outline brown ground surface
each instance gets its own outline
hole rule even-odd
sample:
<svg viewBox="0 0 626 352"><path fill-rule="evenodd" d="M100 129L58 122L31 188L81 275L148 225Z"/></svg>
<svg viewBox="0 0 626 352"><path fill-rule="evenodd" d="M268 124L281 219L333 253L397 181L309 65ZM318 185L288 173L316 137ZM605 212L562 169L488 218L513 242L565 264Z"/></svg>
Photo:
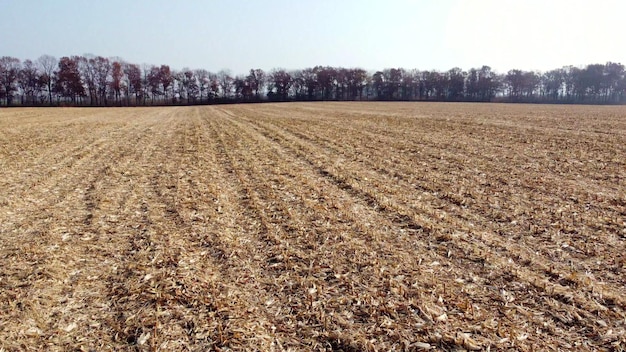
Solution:
<svg viewBox="0 0 626 352"><path fill-rule="evenodd" d="M626 107L613 107L400 103L296 103L205 107L78 109L0 109L0 351L29 350L261 350L265 351L508 350L624 350L626 338Z"/></svg>

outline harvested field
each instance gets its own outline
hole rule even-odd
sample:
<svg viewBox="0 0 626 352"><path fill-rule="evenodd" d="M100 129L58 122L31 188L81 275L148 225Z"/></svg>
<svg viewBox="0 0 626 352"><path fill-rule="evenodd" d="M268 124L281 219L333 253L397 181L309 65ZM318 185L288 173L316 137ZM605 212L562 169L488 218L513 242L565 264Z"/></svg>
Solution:
<svg viewBox="0 0 626 352"><path fill-rule="evenodd" d="M561 350L626 350L626 107L401 103L292 103L198 107L81 109L0 109L0 351L29 350L159 350L163 351L244 350L280 351Z"/></svg>

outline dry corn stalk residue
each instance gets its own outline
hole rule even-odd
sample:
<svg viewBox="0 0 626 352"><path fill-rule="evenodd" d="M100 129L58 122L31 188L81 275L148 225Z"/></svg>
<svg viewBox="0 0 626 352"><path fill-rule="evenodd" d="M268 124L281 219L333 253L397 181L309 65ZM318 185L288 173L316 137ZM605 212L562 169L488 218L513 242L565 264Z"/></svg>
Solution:
<svg viewBox="0 0 626 352"><path fill-rule="evenodd" d="M610 107L483 104L378 103L297 103L195 107L84 109L3 109L0 115L0 350L131 350L144 351L231 350L293 351L622 350L626 347L626 107Z"/></svg>

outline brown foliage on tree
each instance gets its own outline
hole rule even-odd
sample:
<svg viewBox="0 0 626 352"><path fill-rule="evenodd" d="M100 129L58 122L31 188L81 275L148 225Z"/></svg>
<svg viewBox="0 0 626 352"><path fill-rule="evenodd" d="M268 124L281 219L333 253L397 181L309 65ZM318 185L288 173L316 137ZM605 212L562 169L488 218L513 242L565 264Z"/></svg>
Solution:
<svg viewBox="0 0 626 352"><path fill-rule="evenodd" d="M146 104L146 97L151 97L151 104L190 104L222 102L276 100L400 100L550 102L612 104L626 102L626 70L621 63L594 64L583 67L568 66L542 73L515 69L500 75L487 66L465 70L456 67L447 71L389 68L371 73L359 68L320 66L291 71L276 69L268 73L260 69L251 69L247 75L232 75L229 70L222 70L215 74L203 69L174 71L167 65L139 65L126 63L121 59L90 55L65 57L60 60L45 54L34 63L28 59L22 64L19 59L7 56L0 57L0 105L23 105L54 104L52 95L56 94L57 103L85 104L107 106L110 99L116 104Z"/></svg>
<svg viewBox="0 0 626 352"><path fill-rule="evenodd" d="M85 96L85 92L79 69L79 65L80 57L73 56L75 57L62 57L59 61L58 66L58 70L56 71L55 90L60 96L70 99L72 102L76 102L77 98L79 99Z"/></svg>
<svg viewBox="0 0 626 352"><path fill-rule="evenodd" d="M114 93L115 102L118 103L121 99L121 91L123 87L122 79L124 75L122 68L122 64L117 61L112 63L110 87Z"/></svg>

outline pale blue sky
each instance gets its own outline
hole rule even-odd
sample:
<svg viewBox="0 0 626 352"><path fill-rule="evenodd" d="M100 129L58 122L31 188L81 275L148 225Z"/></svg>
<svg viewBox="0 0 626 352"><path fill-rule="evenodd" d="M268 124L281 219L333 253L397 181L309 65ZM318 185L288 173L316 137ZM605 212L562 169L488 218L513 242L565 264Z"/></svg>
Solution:
<svg viewBox="0 0 626 352"><path fill-rule="evenodd" d="M50 0L0 0L2 19L0 23L0 56L35 59L44 53L57 56L90 54L121 57L132 63L168 64L173 68L204 68L214 72L227 67L234 73L245 73L251 68L271 69L278 67L293 69L322 65L364 68L370 70L394 67L446 70L456 66L466 69L486 64L501 72L513 68L545 70L572 64L577 65L610 61L626 63L626 2L618 0L581 1L577 0L443 0L421 1L397 0L374 1L362 0L312 0L214 1L110 0L104 1Z"/></svg>

